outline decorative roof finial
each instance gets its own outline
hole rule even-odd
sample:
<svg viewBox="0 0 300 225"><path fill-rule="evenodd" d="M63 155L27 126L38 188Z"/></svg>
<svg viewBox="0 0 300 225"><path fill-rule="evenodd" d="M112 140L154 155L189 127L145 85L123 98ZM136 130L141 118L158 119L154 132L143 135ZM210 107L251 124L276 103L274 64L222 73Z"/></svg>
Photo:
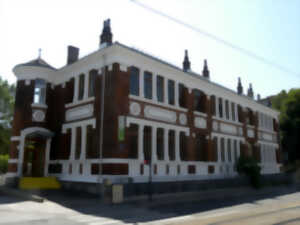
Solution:
<svg viewBox="0 0 300 225"><path fill-rule="evenodd" d="M248 98L249 97L253 99L254 98L254 94L251 82L249 85L247 96L248 94Z"/></svg>
<svg viewBox="0 0 300 225"><path fill-rule="evenodd" d="M188 50L185 50L185 54L183 64L183 71L188 72L186 71L190 71L190 63L188 55Z"/></svg>
<svg viewBox="0 0 300 225"><path fill-rule="evenodd" d="M202 72L204 77L208 79L209 79L210 73L208 69L207 62L206 58L204 61L204 65L203 70Z"/></svg>
<svg viewBox="0 0 300 225"><path fill-rule="evenodd" d="M241 79L242 78L238 77L238 82L237 91L239 95L242 95L243 93L243 87L241 83Z"/></svg>

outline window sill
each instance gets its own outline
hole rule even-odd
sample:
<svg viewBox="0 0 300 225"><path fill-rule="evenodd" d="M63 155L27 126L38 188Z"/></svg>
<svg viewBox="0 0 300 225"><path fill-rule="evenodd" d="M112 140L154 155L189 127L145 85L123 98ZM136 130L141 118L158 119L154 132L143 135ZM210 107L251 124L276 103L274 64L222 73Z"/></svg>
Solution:
<svg viewBox="0 0 300 225"><path fill-rule="evenodd" d="M33 103L32 102L31 107L40 108L46 109L49 107L45 104L37 103Z"/></svg>
<svg viewBox="0 0 300 225"><path fill-rule="evenodd" d="M96 100L95 99L94 95L93 97L89 97L89 98L78 101L73 102L71 103L65 104L66 109L67 108L75 106L86 103Z"/></svg>
<svg viewBox="0 0 300 225"><path fill-rule="evenodd" d="M195 115L207 117L207 114L202 112L195 111L193 112Z"/></svg>
<svg viewBox="0 0 300 225"><path fill-rule="evenodd" d="M217 120L228 123L232 123L237 125L241 125L242 127L243 123L236 121L229 120L221 118L214 116L212 116L212 119Z"/></svg>

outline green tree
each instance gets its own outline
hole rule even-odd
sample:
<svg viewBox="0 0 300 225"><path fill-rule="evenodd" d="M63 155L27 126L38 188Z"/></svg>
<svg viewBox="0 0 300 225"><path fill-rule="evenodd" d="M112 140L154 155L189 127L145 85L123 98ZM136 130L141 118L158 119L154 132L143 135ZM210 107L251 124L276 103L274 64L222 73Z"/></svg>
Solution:
<svg viewBox="0 0 300 225"><path fill-rule="evenodd" d="M272 98L272 107L281 111L280 119L280 128L283 151L288 153L288 161L293 162L300 159L300 88L296 89L291 89L287 94L284 90L276 96Z"/></svg>
<svg viewBox="0 0 300 225"><path fill-rule="evenodd" d="M0 155L3 154L8 154L9 150L10 141L11 123L13 116L14 99L15 87L14 85L10 85L6 80L3 80L0 76Z"/></svg>

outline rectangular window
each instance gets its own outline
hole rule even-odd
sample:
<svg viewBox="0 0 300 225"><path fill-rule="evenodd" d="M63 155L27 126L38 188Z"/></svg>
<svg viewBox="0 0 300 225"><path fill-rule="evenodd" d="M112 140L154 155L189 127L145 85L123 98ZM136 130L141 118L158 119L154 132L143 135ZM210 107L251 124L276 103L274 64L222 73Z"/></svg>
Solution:
<svg viewBox="0 0 300 225"><path fill-rule="evenodd" d="M227 146L228 160L230 163L232 161L231 154L231 141L229 138L227 141Z"/></svg>
<svg viewBox="0 0 300 225"><path fill-rule="evenodd" d="M194 91L193 89L194 97L194 110L200 112L201 110L201 103L200 101L201 97L201 93L200 91L195 89Z"/></svg>
<svg viewBox="0 0 300 225"><path fill-rule="evenodd" d="M151 159L152 143L152 128L149 126L145 126L144 129L143 145L144 153L144 158L147 162L148 161Z"/></svg>
<svg viewBox="0 0 300 225"><path fill-rule="evenodd" d="M144 75L144 97L148 99L152 99L152 74L150 72L146 72L145 70Z"/></svg>
<svg viewBox="0 0 300 225"><path fill-rule="evenodd" d="M79 77L79 88L78 92L79 90L78 96L78 100L82 100L84 95L84 74L81 74Z"/></svg>
<svg viewBox="0 0 300 225"><path fill-rule="evenodd" d="M94 158L99 158L99 151L97 149L97 137L96 130L91 126L93 125L88 125L86 131L86 157L87 159Z"/></svg>
<svg viewBox="0 0 300 225"><path fill-rule="evenodd" d="M89 77L89 92L88 96L91 97L95 96L95 89L96 83L95 85L96 80L97 72L96 70L92 70L91 72L90 70Z"/></svg>
<svg viewBox="0 0 300 225"><path fill-rule="evenodd" d="M214 161L218 161L218 139L219 138L215 137L213 139L213 147Z"/></svg>
<svg viewBox="0 0 300 225"><path fill-rule="evenodd" d="M229 103L227 99L225 102L226 119L229 120L230 115L229 114Z"/></svg>
<svg viewBox="0 0 300 225"><path fill-rule="evenodd" d="M210 99L211 99L211 111L212 115L216 116L216 98L213 94Z"/></svg>
<svg viewBox="0 0 300 225"><path fill-rule="evenodd" d="M77 127L76 130L76 144L75 148L76 146L75 153L75 159L79 159L80 158L81 150L81 135L82 135L81 131L81 127Z"/></svg>
<svg viewBox="0 0 300 225"><path fill-rule="evenodd" d="M178 86L178 91L179 97L178 95L179 100L178 98L179 106L185 108L186 108L185 93L185 86L183 84L179 83Z"/></svg>
<svg viewBox="0 0 300 225"><path fill-rule="evenodd" d="M129 147L129 153L128 158L131 158L136 159L138 156L138 125L136 124L130 124L130 127L128 129L128 133L129 139L128 137Z"/></svg>
<svg viewBox="0 0 300 225"><path fill-rule="evenodd" d="M172 80L168 80L168 102L170 105L174 105L175 103L175 82Z"/></svg>
<svg viewBox="0 0 300 225"><path fill-rule="evenodd" d="M139 69L135 67L131 67L130 70L130 94L132 95L139 96Z"/></svg>
<svg viewBox="0 0 300 225"><path fill-rule="evenodd" d="M219 117L222 118L223 116L223 102L222 98L219 98L219 102L218 100L219 104L218 108L219 106Z"/></svg>
<svg viewBox="0 0 300 225"><path fill-rule="evenodd" d="M180 156L181 160L187 160L187 139L185 133L186 132L180 132Z"/></svg>
<svg viewBox="0 0 300 225"><path fill-rule="evenodd" d="M235 103L232 102L231 104L231 108L232 110L231 109L232 113L232 120L235 121Z"/></svg>
<svg viewBox="0 0 300 225"><path fill-rule="evenodd" d="M175 131L173 130L169 130L169 144L168 142L169 150L169 158L171 161L175 160Z"/></svg>
<svg viewBox="0 0 300 225"><path fill-rule="evenodd" d="M221 138L221 144L220 142L221 148L221 161L224 162L225 162L225 143L224 138Z"/></svg>
<svg viewBox="0 0 300 225"><path fill-rule="evenodd" d="M157 142L156 140L157 144L157 159L159 160L163 160L164 158L164 130L161 128L157 128Z"/></svg>
<svg viewBox="0 0 300 225"><path fill-rule="evenodd" d="M163 102L164 100L164 78L161 76L157 76L157 98L158 102Z"/></svg>
<svg viewBox="0 0 300 225"><path fill-rule="evenodd" d="M46 102L46 84L45 80L40 79L36 79L35 81L34 96L34 103L41 104L45 104Z"/></svg>
<svg viewBox="0 0 300 225"><path fill-rule="evenodd" d="M234 140L234 158L236 162L238 158L237 145L237 140Z"/></svg>

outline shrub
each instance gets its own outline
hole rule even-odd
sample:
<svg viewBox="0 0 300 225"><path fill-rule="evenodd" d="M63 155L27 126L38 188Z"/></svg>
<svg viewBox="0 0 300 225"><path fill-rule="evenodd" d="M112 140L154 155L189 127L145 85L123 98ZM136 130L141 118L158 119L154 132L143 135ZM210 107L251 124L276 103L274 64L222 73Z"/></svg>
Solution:
<svg viewBox="0 0 300 225"><path fill-rule="evenodd" d="M249 178L251 185L255 188L260 188L261 186L261 182L260 178L261 174L260 175L261 168L258 164L258 162L255 158L247 156L248 157L242 156L238 159L236 166L237 172L241 175L245 175Z"/></svg>
<svg viewBox="0 0 300 225"><path fill-rule="evenodd" d="M0 174L5 173L7 172L8 162L8 158L9 158L8 154L4 155L0 155Z"/></svg>

